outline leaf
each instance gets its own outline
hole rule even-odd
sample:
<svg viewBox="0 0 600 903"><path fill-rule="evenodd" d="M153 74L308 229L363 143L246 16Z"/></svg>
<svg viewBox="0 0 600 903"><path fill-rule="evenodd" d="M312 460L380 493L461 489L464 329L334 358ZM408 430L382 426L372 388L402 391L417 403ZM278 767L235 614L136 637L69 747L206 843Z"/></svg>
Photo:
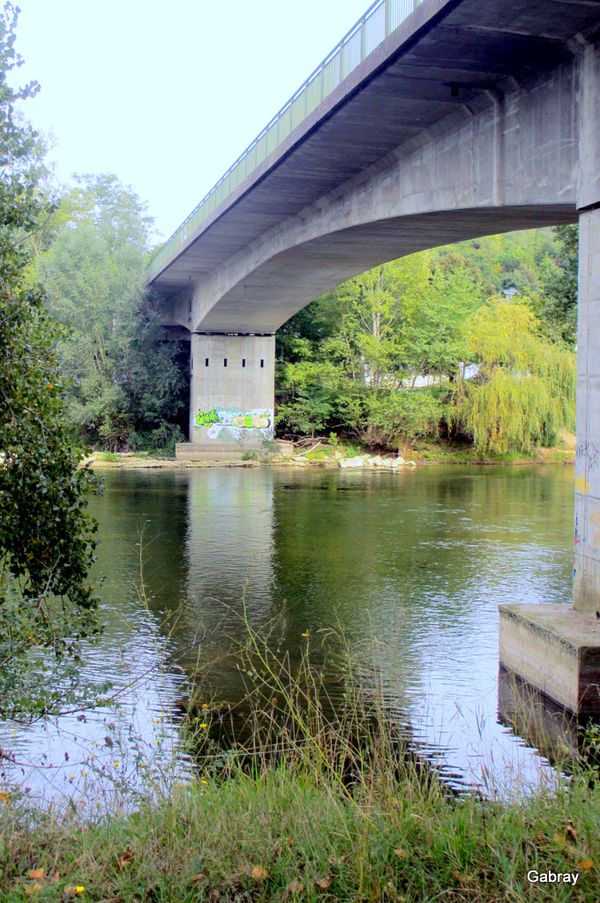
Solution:
<svg viewBox="0 0 600 903"><path fill-rule="evenodd" d="M323 877L316 880L315 883L316 887L322 890L328 890L331 885L331 880L330 876L326 876L328 877Z"/></svg>
<svg viewBox="0 0 600 903"><path fill-rule="evenodd" d="M585 871L595 869L595 864L593 860L582 860L576 863L577 867Z"/></svg>
<svg viewBox="0 0 600 903"><path fill-rule="evenodd" d="M474 879L470 876L460 872L458 869L452 869L452 876L458 881L461 886L466 886L472 883Z"/></svg>
<svg viewBox="0 0 600 903"><path fill-rule="evenodd" d="M0 801L7 802L9 802L8 801L10 797L8 792L4 790L0 790Z"/></svg>
<svg viewBox="0 0 600 903"><path fill-rule="evenodd" d="M35 883L35 884L25 887L24 891L26 896L36 895L42 892L44 888L41 883Z"/></svg>
<svg viewBox="0 0 600 903"><path fill-rule="evenodd" d="M398 848L394 850L394 855L398 858L403 859L407 857L407 855L406 851L400 848Z"/></svg>
<svg viewBox="0 0 600 903"><path fill-rule="evenodd" d="M554 842L560 845L564 845L566 843L566 839L565 836L557 833L556 832L553 836L553 838Z"/></svg>
<svg viewBox="0 0 600 903"><path fill-rule="evenodd" d="M251 877L256 880L259 881L265 880L268 876L267 870L262 866L253 866L251 873Z"/></svg>
<svg viewBox="0 0 600 903"><path fill-rule="evenodd" d="M133 853L130 848L127 848L120 859L118 860L118 864L119 870L123 870L131 864L133 860Z"/></svg>
<svg viewBox="0 0 600 903"><path fill-rule="evenodd" d="M30 870L28 873L28 877L33 880L43 879L45 875L45 868L40 868L38 869Z"/></svg>
<svg viewBox="0 0 600 903"><path fill-rule="evenodd" d="M288 884L287 888L287 892L293 895L302 893L304 886L302 881L298 879L294 879Z"/></svg>

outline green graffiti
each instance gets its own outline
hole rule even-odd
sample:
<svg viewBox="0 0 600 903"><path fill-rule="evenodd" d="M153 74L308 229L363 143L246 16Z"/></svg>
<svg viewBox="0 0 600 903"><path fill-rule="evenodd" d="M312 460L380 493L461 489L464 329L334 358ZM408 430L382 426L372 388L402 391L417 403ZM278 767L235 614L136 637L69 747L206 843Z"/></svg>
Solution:
<svg viewBox="0 0 600 903"><path fill-rule="evenodd" d="M199 428L208 427L220 421L219 415L215 409L208 411L197 411L195 418L195 428Z"/></svg>

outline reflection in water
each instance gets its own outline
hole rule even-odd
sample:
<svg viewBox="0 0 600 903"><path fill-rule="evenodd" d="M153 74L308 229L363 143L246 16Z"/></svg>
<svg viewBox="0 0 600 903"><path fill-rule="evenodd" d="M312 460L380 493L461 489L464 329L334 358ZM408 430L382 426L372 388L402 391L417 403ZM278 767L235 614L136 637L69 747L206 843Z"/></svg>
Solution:
<svg viewBox="0 0 600 903"><path fill-rule="evenodd" d="M498 720L516 734L522 736L528 744L537 748L557 767L563 768L579 754L583 752L583 732L588 719L579 719L548 698L536 688L521 679L500 665L498 677Z"/></svg>
<svg viewBox="0 0 600 903"><path fill-rule="evenodd" d="M128 723L137 718L136 731L157 755L176 738L176 723L165 726L160 712L177 711L176 699L185 693L185 675L171 663L176 659L190 670L196 661L210 662L211 695L234 703L242 692L240 677L227 654L241 635L244 599L249 623L257 630L268 625L293 662L298 658L307 630L315 639L331 628L341 633L352 654L354 669L385 697L398 722L409 725L414 744L455 784L466 783L505 793L515 780L535 784L544 776L544 760L498 720L497 606L502 601L567 602L570 594L572 472L567 468L429 468L397 474L226 468L167 473L117 473L108 475L106 495L91 502L103 537L96 571L108 624L105 636L89 653L89 670L125 689L121 710L93 714L86 723L61 720L59 729L0 727L0 742L37 764L42 753L62 763L65 749L73 761L68 733L75 728L82 744L99 744L95 753L107 753L104 717L122 725L124 753L116 760L109 745L109 759L132 765L140 754L135 741L126 736ZM332 647L320 659L334 697L344 676L341 650ZM44 779L29 770L25 779L40 791ZM139 601L142 559L147 609Z"/></svg>

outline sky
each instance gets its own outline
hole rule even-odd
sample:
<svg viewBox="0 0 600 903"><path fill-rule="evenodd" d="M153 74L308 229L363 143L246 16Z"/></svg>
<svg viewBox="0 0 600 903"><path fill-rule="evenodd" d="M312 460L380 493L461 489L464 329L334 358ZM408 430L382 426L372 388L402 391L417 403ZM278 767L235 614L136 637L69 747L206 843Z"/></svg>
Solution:
<svg viewBox="0 0 600 903"><path fill-rule="evenodd" d="M148 212L155 220L157 240L167 238L367 8L369 0L266 0L211 2L199 0L17 0L21 11L17 28L17 50L25 60L17 81L36 80L42 85L39 95L23 104L23 113L53 144L49 155L58 182L66 185L74 173L113 173L148 204Z"/></svg>

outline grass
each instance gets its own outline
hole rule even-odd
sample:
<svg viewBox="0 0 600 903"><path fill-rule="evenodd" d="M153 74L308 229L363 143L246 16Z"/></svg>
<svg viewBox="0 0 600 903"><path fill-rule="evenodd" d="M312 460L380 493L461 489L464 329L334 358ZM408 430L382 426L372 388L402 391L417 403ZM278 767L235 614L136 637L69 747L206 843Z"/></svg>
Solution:
<svg viewBox="0 0 600 903"><path fill-rule="evenodd" d="M118 453L109 451L101 451L96 453L96 458L100 461L108 463L116 463L120 461L120 456Z"/></svg>
<svg viewBox="0 0 600 903"><path fill-rule="evenodd" d="M481 464L541 464L574 463L574 450L560 445L553 448L535 448L529 455L522 452L511 451L501 454L482 456L473 446L463 445L455 445L449 442L439 441L415 443L414 447L402 454L408 460L430 463Z"/></svg>
<svg viewBox="0 0 600 903"><path fill-rule="evenodd" d="M600 792L582 775L554 796L541 796L522 805L509 805L449 796L437 781L426 781L412 768L393 781L375 769L364 774L350 801L335 781L307 766L279 764L246 773L235 767L226 780L212 779L175 789L170 800L157 807L143 806L133 815L117 817L96 825L82 825L75 819L56 821L50 816L39 816L35 825L27 825L17 813L5 812L2 822L0 894L3 901L21 900L36 887L39 899L55 899L82 886L87 900L231 901L328 900L354 901L391 900L430 901L438 899L496 901L600 899L600 883L595 865L599 854ZM529 885L526 875L529 870L579 873L577 888Z"/></svg>
<svg viewBox="0 0 600 903"><path fill-rule="evenodd" d="M59 899L66 889L84 887L87 900L233 901L328 900L354 901L393 900L432 901L437 899L496 901L600 899L600 883L595 865L598 853L600 795L582 779L554 797L540 797L522 806L449 798L435 781L425 785L413 771L392 784L371 773L355 792L355 804L349 802L335 784L309 770L280 764L251 774L235 773L227 779L175 790L171 800L158 807L142 807L136 814L89 826L43 818L28 833L10 814L3 818L0 890L4 901L20 900L37 885L40 899ZM577 887L531 886L525 876L529 870L579 873ZM35 871L42 869L45 881L35 877Z"/></svg>
<svg viewBox="0 0 600 903"><path fill-rule="evenodd" d="M571 779L522 802L505 803L450 793L432 770L420 764L394 729L381 698L361 692L349 669L344 706L333 708L311 658L312 637L304 634L305 648L299 660L279 659L248 625L248 641L235 655L247 689L242 715L209 702L201 684L188 703L189 743L197 764L196 778L191 784L177 785L160 803L143 802L135 813L116 814L96 823L83 822L74 811L62 816L30 811L5 792L0 799L0 900L80 898L101 901L288 901L509 901L600 900L600 789L595 771L583 762L575 764ZM578 885L529 884L529 870L578 873ZM235 736L224 740L233 725Z"/></svg>

